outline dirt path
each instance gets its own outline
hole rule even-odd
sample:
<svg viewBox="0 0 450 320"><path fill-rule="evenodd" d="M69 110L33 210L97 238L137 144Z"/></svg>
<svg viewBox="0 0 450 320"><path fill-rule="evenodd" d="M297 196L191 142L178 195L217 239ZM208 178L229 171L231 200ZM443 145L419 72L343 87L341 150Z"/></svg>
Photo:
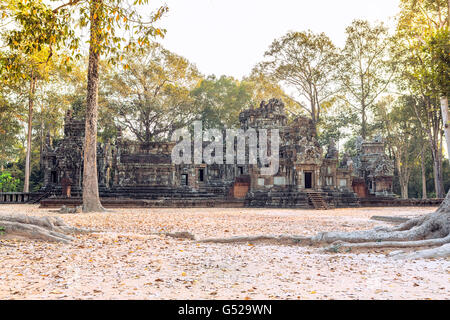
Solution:
<svg viewBox="0 0 450 320"><path fill-rule="evenodd" d="M119 209L103 214L59 215L52 211L29 205L0 205L0 213L24 213L32 215L58 215L71 225L109 231L93 235L82 235L71 245L24 241L7 241L16 248L0 247L0 299L246 299L450 299L450 259L421 260L408 262L392 260L384 256L389 250L375 250L341 254L325 254L315 247L274 246L245 244L236 245L202 244L147 234L156 231L189 231L201 238L265 233L310 235L320 231L365 229L389 223L368 219L374 215L417 215L432 212L435 208L417 208L413 207L338 209L325 211L281 209Z"/></svg>

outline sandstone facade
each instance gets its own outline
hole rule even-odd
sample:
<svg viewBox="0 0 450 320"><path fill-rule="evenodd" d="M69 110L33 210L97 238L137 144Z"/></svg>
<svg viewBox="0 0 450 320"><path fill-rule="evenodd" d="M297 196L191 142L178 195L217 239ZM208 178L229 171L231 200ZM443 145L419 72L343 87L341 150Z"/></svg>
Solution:
<svg viewBox="0 0 450 320"><path fill-rule="evenodd" d="M317 140L315 129L311 120L305 117L299 117L289 122L282 100L272 99L268 102L262 102L259 108L251 108L242 112L239 117L241 130L255 129L278 129L280 138L279 155L279 169L276 174L267 176L262 174L263 164L226 164L225 158L223 164L172 164L171 157L175 142L153 142L145 144L125 139L120 132L114 143L98 144L98 168L100 193L102 197L119 197L147 199L207 197L214 198L245 198L247 206L308 207L312 205L311 194L323 199L330 207L358 205L358 199L352 188L359 185L352 182L354 178L366 185L367 195L387 195L392 189L392 178L393 174L390 160L385 155L382 141L361 142L359 158L352 160L346 155L340 160L334 141L330 142L325 156ZM71 194L76 197L81 195L83 162L82 158L84 135L84 122L73 118L70 111L66 114L63 139L53 144L48 137L43 157L44 179L44 190L55 190L55 194L61 194L61 181L66 176L72 181Z"/></svg>

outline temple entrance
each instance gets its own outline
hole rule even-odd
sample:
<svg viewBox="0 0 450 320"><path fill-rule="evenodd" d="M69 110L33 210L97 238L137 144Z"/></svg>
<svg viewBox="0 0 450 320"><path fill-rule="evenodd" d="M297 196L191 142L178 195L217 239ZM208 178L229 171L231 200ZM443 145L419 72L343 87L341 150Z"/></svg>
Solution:
<svg viewBox="0 0 450 320"><path fill-rule="evenodd" d="M182 174L181 177L181 185L183 186L187 186L188 184L188 175L186 174Z"/></svg>
<svg viewBox="0 0 450 320"><path fill-rule="evenodd" d="M204 169L199 169L199 180L200 182L204 182Z"/></svg>
<svg viewBox="0 0 450 320"><path fill-rule="evenodd" d="M51 182L54 183L58 183L57 171L56 173L56 171L52 171L51 174Z"/></svg>
<svg viewBox="0 0 450 320"><path fill-rule="evenodd" d="M311 189L312 187L312 172L304 172L305 189Z"/></svg>

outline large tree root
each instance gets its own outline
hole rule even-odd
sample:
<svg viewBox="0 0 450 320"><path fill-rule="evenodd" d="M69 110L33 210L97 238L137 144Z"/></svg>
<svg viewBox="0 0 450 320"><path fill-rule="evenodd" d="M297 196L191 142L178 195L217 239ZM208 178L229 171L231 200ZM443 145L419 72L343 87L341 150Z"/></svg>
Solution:
<svg viewBox="0 0 450 320"><path fill-rule="evenodd" d="M351 243L347 243L340 241L336 241L330 246L325 248L325 251L333 252L337 252L341 250L356 248L405 248L418 247L431 246L442 245L450 243L450 235L443 238L423 240L411 241L396 241L374 242Z"/></svg>
<svg viewBox="0 0 450 320"><path fill-rule="evenodd" d="M77 234L94 232L92 230L82 229L69 226L59 217L35 217L23 215L0 215L0 226L5 237L12 238L17 237L37 240L69 243L75 239L68 234Z"/></svg>
<svg viewBox="0 0 450 320"><path fill-rule="evenodd" d="M373 220L389 222L394 223L402 223L406 222L410 220L410 218L403 217L389 216L373 216L369 219Z"/></svg>
<svg viewBox="0 0 450 320"><path fill-rule="evenodd" d="M157 232L149 233L155 235L161 235L178 239L184 239L193 240L199 243L261 243L288 244L298 244L303 241L309 241L310 237L297 236L283 235L269 235L247 236L239 236L228 238L209 238L197 240L195 236L191 233L186 231L180 232Z"/></svg>
<svg viewBox="0 0 450 320"><path fill-rule="evenodd" d="M450 192L449 192L438 210L430 214L411 219L395 227L378 227L371 230L348 232L323 232L311 237L283 235L271 235L239 236L228 238L212 238L197 240L197 242L204 243L254 243L289 244L302 245L307 244L312 245L331 244L331 246L326 247L326 251L337 252L341 249L362 248L388 248L393 247L404 248L434 246L441 246L437 248L419 251L412 253L395 255L396 258L413 259L421 258L444 257L450 256ZM180 234L185 238L196 240L195 236L189 233L189 237L186 237L186 232L166 234L166 235L177 238Z"/></svg>
<svg viewBox="0 0 450 320"><path fill-rule="evenodd" d="M183 239L196 240L194 235L192 233L185 231L181 232L173 232L175 233L167 232L153 232L149 234L156 235L162 235L170 237L179 239Z"/></svg>
<svg viewBox="0 0 450 320"><path fill-rule="evenodd" d="M436 248L429 249L416 251L409 253L398 253L394 255L393 256L394 259L410 259L435 258L442 258L449 257L450 255L450 244L448 243L446 244Z"/></svg>
<svg viewBox="0 0 450 320"><path fill-rule="evenodd" d="M252 243L252 244L260 242L274 244L298 244L304 241L309 241L310 237L299 236L281 235L278 236L274 235L258 235L256 236L239 236L228 238L211 238L199 240L196 242L203 243Z"/></svg>

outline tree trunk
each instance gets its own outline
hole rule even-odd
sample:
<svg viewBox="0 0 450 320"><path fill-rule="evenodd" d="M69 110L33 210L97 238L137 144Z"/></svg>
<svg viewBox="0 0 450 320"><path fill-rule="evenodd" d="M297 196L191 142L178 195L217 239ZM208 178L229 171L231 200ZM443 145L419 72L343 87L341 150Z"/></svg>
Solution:
<svg viewBox="0 0 450 320"><path fill-rule="evenodd" d="M436 196L438 198L443 198L444 196L443 184L442 182L443 180L441 166L441 158L439 154L438 146L437 146L432 150L433 162L433 166L434 180Z"/></svg>
<svg viewBox="0 0 450 320"><path fill-rule="evenodd" d="M29 192L29 184L31 167L31 151L32 129L32 119L34 102L35 86L36 80L33 69L31 75L29 92L29 96L28 123L27 148L26 152L25 171L24 187L23 190L25 192Z"/></svg>
<svg viewBox="0 0 450 320"><path fill-rule="evenodd" d="M426 178L425 161L424 157L423 148L421 150L421 168L422 186L422 199L427 199L427 191Z"/></svg>
<svg viewBox="0 0 450 320"><path fill-rule="evenodd" d="M437 123L433 120L431 124L428 116L425 124L422 120L420 114L415 105L415 111L417 118L421 124L421 128L428 138L427 140L429 144L433 160L433 172L434 182L436 197L440 198L445 196L443 188L443 180L441 167L440 163L442 159L441 160L439 149L438 133L440 130L440 123ZM433 107L428 96L423 95L423 99L425 102L427 110L426 112L429 113L433 110Z"/></svg>
<svg viewBox="0 0 450 320"><path fill-rule="evenodd" d="M405 165L404 163L402 166L401 158L402 152L398 151L394 153L395 159L395 163L397 168L401 190L401 195L402 199L408 199L408 186L409 178L408 169L404 167Z"/></svg>
<svg viewBox="0 0 450 320"><path fill-rule="evenodd" d="M362 110L362 112L361 117L362 115L361 131L361 135L364 141L365 139L366 141L367 133L367 126L366 115L365 108L363 105Z"/></svg>
<svg viewBox="0 0 450 320"><path fill-rule="evenodd" d="M44 140L44 136L43 132L44 130L43 119L41 116L41 122L40 139L40 168L42 171L43 167L43 163L44 145L45 141Z"/></svg>
<svg viewBox="0 0 450 320"><path fill-rule="evenodd" d="M361 73L360 74L361 101L361 135L364 141L365 139L366 141L367 133L367 126L365 97L364 77L365 76Z"/></svg>
<svg viewBox="0 0 450 320"><path fill-rule="evenodd" d="M90 39L89 60L88 73L87 96L85 132L84 155L83 186L83 212L102 212L104 210L100 202L98 187L97 158L97 131L98 105L99 60L100 56L99 51L99 20L99 16L96 12L100 10L101 0L94 0L91 4L91 16Z"/></svg>
<svg viewBox="0 0 450 320"><path fill-rule="evenodd" d="M444 198L446 194L445 191L444 187L443 166L443 133L442 131L439 135L439 140L437 153L438 155L437 167L438 171L437 170L438 176L438 188L439 186L438 197L440 198Z"/></svg>
<svg viewBox="0 0 450 320"><path fill-rule="evenodd" d="M450 124L448 104L448 97L444 96L440 98L441 106L442 118L443 120L445 139L446 137L447 154L449 162L450 162Z"/></svg>
<svg viewBox="0 0 450 320"><path fill-rule="evenodd" d="M406 182L401 182L401 195L402 199L408 199L408 182L404 183Z"/></svg>

